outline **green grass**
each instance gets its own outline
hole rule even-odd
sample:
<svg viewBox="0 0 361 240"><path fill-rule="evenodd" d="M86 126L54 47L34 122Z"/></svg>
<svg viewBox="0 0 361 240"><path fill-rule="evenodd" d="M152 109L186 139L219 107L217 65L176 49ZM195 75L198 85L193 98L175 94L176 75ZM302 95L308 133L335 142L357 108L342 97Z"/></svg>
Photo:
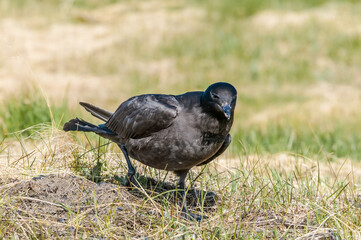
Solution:
<svg viewBox="0 0 361 240"><path fill-rule="evenodd" d="M361 159L361 153L357 150L361 148L361 137L357 133L360 128L358 123L349 124L343 123L339 125L335 124L331 129L325 130L320 127L316 128L300 125L294 125L275 123L269 123L264 129L260 129L256 126L239 130L234 137L235 141L239 141L234 144L233 152L258 153L270 153L287 152L299 154L314 158L334 160L341 158L350 158L360 162Z"/></svg>
<svg viewBox="0 0 361 240"><path fill-rule="evenodd" d="M2 124L0 130L0 135L2 138L6 136L11 138L11 134L19 131L27 137L32 134L39 129L33 128L36 125L45 124L57 126L61 127L69 117L69 112L67 104L65 100L60 103L53 105L42 96L39 90L28 89L8 99L1 104L0 113L0 117Z"/></svg>
<svg viewBox="0 0 361 240"><path fill-rule="evenodd" d="M210 17L214 17L223 21L226 19L240 18L244 18L249 17L263 10L270 9L296 10L303 10L305 9L319 7L326 4L333 3L358 3L358 0L330 0L306 0L308 1L293 0L289 1L285 0L259 0L255 1L249 0L222 0L224 1L216 0L205 1L199 0L189 0L188 2L192 3L207 9Z"/></svg>

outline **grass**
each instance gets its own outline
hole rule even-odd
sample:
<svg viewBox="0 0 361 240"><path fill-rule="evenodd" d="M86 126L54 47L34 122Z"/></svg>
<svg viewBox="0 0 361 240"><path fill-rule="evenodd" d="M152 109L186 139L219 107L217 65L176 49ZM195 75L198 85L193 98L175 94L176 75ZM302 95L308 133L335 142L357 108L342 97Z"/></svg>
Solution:
<svg viewBox="0 0 361 240"><path fill-rule="evenodd" d="M272 159L264 157L243 155L237 160L211 164L202 171L195 169L191 176L194 181L188 193L190 210L208 215L209 219L199 224L182 218L178 215L180 208L171 200L174 196L174 179L172 175L137 164L139 186L130 191L109 182L114 174L124 175L126 171L118 161L117 151L104 151L101 155L96 147L91 151L86 151L89 147L81 145L85 142L81 140L69 140L68 135L56 131L35 145L41 150L43 144L57 146L61 149L45 150L51 154L57 156L61 160L45 165L48 176L39 180L11 181L5 179L0 190L1 197L2 218L0 236L7 238L18 236L40 238L50 238L67 231L66 236L78 237L83 236L93 236L118 239L122 238L145 237L158 239L173 238L242 239L297 239L305 239L315 237L350 239L359 237L360 216L357 175L346 168L349 163L339 165L307 159L302 156L288 156L286 161L280 158ZM89 161L99 160L107 165L107 170L100 173L107 183L96 184L75 176L69 176L68 163L75 162L80 154ZM12 163L12 167L32 176L38 172L31 172L40 163L42 158L38 158L33 166L24 172L21 162L33 159L34 155L23 154L17 164ZM87 201L71 200L71 194L81 194L88 193ZM144 176L149 176L160 181L147 182ZM115 199L109 195L113 193L120 194ZM326 174L331 169L336 174ZM64 214L68 215L64 220L60 221ZM58 209L54 219L54 208ZM60 190L55 183L64 187ZM225 167L230 163L235 167ZM39 205L36 201L46 201ZM52 184L48 183L51 179L55 179ZM198 190L195 194L193 186ZM199 173L201 178L195 178ZM122 210L116 211L119 206Z"/></svg>
<svg viewBox="0 0 361 240"><path fill-rule="evenodd" d="M228 18L244 18L249 17L263 10L270 9L278 9L301 10L319 7L326 4L333 3L342 3L346 2L351 3L359 3L354 0L341 1L343 0L334 0L330 1L324 0L315 0L301 1L295 0L291 1L281 0L261 0L257 1L247 0L243 0L239 1L235 0L227 0L223 1L213 0L205 2L198 0L190 0L191 3L200 5L205 8L210 12L210 17L214 16L223 21Z"/></svg>
<svg viewBox="0 0 361 240"><path fill-rule="evenodd" d="M234 138L242 140L235 145L235 152L239 152L246 148L248 153L253 153L258 151L260 153L267 153L290 152L312 157L324 159L336 160L340 158L349 158L357 160L361 159L360 151L360 139L358 135L354 133L355 129L358 129L358 123L353 123L336 125L331 128L326 130L300 125L292 125L276 123L269 123L264 130L255 127L239 130ZM340 139L339 135L346 135Z"/></svg>
<svg viewBox="0 0 361 240"><path fill-rule="evenodd" d="M54 76L72 77L68 82L69 94L65 100L56 98L47 101L38 91L24 91L4 98L0 108L1 129L0 154L0 238L51 238L60 233L69 238L91 237L116 239L142 237L161 239L167 238L224 239L310 239L314 238L343 239L360 239L360 138L361 126L359 78L361 61L360 52L359 12L361 5L356 1L327 1L321 0L299 1L252 1L248 0L174 1L48 1L42 5L35 1L4 1L0 2L1 19L8 22L25 19L28 25L20 25L27 31L12 33L18 37L31 32L28 42L42 38L44 48L52 51L47 58L29 58L28 63L49 96L66 90L56 80L50 84ZM65 134L58 130L67 119L77 116L93 119L74 106L79 100L88 101L113 111L120 102L133 95L149 92L160 92L176 94L191 90L202 90L214 81L227 81L236 86L239 95L232 134L233 140L225 160L221 159L203 169L194 169L191 179L201 174L191 186L188 199L192 211L203 213L210 219L199 224L180 218L174 192L174 175L137 165L139 187L129 191L113 183L113 175L126 175L126 166L117 147L89 134ZM74 41L67 45L55 40L63 38L53 33L67 28L66 34L74 34ZM4 73L18 79L9 66L11 56L0 56ZM31 56L41 50L28 43L25 53ZM68 187L59 192L55 188L57 181ZM30 180L40 174L48 176L42 180ZM52 50L54 45L61 49L61 54ZM79 201L64 199L75 195ZM209 196L211 191L217 196L216 200ZM157 180L148 182L145 175ZM26 179L22 183L11 178ZM75 45L83 36L82 45ZM10 134L25 129L22 134ZM100 43L92 47L91 42Z"/></svg>
<svg viewBox="0 0 361 240"><path fill-rule="evenodd" d="M8 99L2 104L0 112L0 117L2 121L2 127L0 130L0 136L3 138L8 135L18 131L27 136L32 134L37 130L33 126L41 124L53 124L61 127L69 117L67 104L65 100L59 106L51 106L49 101L44 98L40 93L39 90L33 89L27 89L18 95Z"/></svg>

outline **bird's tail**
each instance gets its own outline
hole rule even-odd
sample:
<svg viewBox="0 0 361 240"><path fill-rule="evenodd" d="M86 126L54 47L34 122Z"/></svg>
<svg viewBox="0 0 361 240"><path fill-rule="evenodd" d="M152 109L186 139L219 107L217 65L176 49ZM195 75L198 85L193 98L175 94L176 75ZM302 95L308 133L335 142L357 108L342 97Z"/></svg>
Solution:
<svg viewBox="0 0 361 240"><path fill-rule="evenodd" d="M64 124L63 130L66 131L74 131L93 132L99 134L113 135L117 135L114 132L107 128L105 124L98 125L98 126L77 118L73 119L71 119L71 120Z"/></svg>
<svg viewBox="0 0 361 240"><path fill-rule="evenodd" d="M88 103L82 102L78 103L94 116L106 122L111 117L112 113L104 109L100 108Z"/></svg>

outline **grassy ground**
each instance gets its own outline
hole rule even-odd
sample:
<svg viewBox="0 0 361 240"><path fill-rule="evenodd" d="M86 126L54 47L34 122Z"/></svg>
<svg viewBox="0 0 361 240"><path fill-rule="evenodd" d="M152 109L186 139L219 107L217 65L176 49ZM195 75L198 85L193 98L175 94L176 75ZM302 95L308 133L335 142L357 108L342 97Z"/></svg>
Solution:
<svg viewBox="0 0 361 240"><path fill-rule="evenodd" d="M205 169L195 183L196 188L214 192L219 199L211 206L194 205L194 211L205 211L211 219L199 225L171 217L153 215L146 211L141 214L151 223L128 229L109 220L108 225L96 224L89 228L87 223L72 215L67 225L92 235L113 238L144 236L158 238L168 237L223 238L242 237L246 239L263 238L310 239L316 236L325 236L331 239L357 238L359 234L359 212L361 141L361 112L359 108L361 102L360 65L361 36L359 11L361 6L357 1L253 1L249 0L201 1L192 0L160 1L49 1L43 2L24 0L11 1L3 0L0 5L0 42L4 47L0 55L0 134L2 139L0 147L3 185L0 189L0 206L14 206L7 194L8 178L28 179L36 175L54 173L62 175L70 173L108 182L116 172L125 173L125 169L119 165L119 151L110 144L100 150L87 151L105 143L90 135L79 134L72 137L57 130L70 117L77 116L92 119L77 106L77 101L87 101L114 111L120 102L135 94L150 92L181 93L185 91L205 89L211 82L226 81L235 85L239 93L235 121L232 131L233 141L229 151L218 161ZM28 237L53 236L47 224L30 225L24 230L16 212L9 211L9 215L2 215L3 223L0 227L0 236L11 236L11 228ZM139 190L134 211L141 211L137 206L151 207L150 201L161 214L177 206L164 201L160 196L151 197L147 190ZM159 179L163 173L139 167L141 174ZM99 159L103 164L101 170L94 169ZM25 222L32 220L21 215ZM133 215L120 214L133 219ZM121 234L114 233L114 229L120 230ZM195 176L202 169L195 169ZM26 129L23 133L11 134ZM60 181L69 181L66 176Z"/></svg>

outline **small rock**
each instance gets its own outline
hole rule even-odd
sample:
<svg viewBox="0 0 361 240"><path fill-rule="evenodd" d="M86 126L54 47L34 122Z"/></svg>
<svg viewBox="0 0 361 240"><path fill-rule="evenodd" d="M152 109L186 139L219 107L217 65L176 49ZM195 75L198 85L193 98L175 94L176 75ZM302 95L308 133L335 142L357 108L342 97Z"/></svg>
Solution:
<svg viewBox="0 0 361 240"><path fill-rule="evenodd" d="M57 222L61 223L65 223L66 222L65 219L61 218L57 218Z"/></svg>

